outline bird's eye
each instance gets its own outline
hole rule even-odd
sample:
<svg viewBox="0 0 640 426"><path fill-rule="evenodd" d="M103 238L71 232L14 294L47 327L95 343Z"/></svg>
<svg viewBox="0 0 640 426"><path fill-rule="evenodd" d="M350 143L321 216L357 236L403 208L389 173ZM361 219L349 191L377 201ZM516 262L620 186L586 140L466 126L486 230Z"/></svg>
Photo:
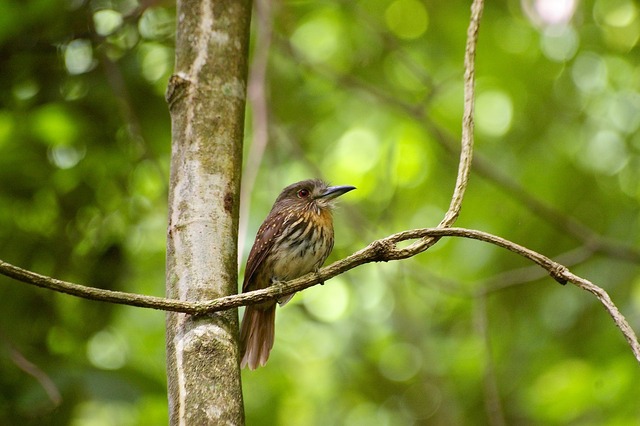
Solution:
<svg viewBox="0 0 640 426"><path fill-rule="evenodd" d="M305 189L301 189L297 192L297 196L300 198L307 198L310 194L309 190Z"/></svg>

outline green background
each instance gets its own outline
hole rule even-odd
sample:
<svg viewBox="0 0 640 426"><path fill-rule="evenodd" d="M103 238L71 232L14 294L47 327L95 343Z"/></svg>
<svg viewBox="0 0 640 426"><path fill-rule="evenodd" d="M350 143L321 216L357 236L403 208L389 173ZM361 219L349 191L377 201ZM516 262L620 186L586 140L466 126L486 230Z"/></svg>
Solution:
<svg viewBox="0 0 640 426"><path fill-rule="evenodd" d="M248 425L475 425L479 424L636 425L640 417L640 370L619 330L593 296L571 285L561 286L523 259L494 246L472 241L445 238L423 255L399 262L367 264L302 293L277 314L276 343L267 367L242 374ZM84 285L163 296L170 125L164 93L173 65L175 6L165 1L0 0L0 259L37 272ZM578 274L605 288L636 331L640 329L639 221L640 127L640 5L632 0L584 0L564 15L550 13L571 1L489 1L483 15L478 46L475 166L457 225L494 233L561 261ZM405 229L436 226L447 209L455 181L462 110L463 56L470 7L467 1L407 0L282 1L271 4L272 28L266 77L269 143L260 160L241 243L243 263L257 229L282 186L313 176L359 188L343 197L335 215L336 245L329 261L338 260L376 239ZM0 425L161 425L167 423L163 313L82 300L0 278ZM256 108L248 107L244 153L250 154Z"/></svg>

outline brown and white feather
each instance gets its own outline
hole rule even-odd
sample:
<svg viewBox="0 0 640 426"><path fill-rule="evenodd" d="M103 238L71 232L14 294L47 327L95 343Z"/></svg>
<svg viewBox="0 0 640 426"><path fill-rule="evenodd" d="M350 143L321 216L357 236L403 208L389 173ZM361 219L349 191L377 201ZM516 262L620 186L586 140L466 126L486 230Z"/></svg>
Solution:
<svg viewBox="0 0 640 426"><path fill-rule="evenodd" d="M266 288L276 282L292 280L320 268L331 252L334 242L333 222L331 210L333 197L323 197L324 191L331 189L324 182L317 180L309 180L296 183L284 189L276 201L272 209L258 231L246 264L244 280L242 288L243 292ZM274 341L275 301L269 301L247 307L242 321L241 338L243 356L241 365L254 369L266 363ZM293 297L292 293L281 298L278 302L283 305ZM307 191L309 196L303 198L300 191ZM347 189L338 195L354 188Z"/></svg>

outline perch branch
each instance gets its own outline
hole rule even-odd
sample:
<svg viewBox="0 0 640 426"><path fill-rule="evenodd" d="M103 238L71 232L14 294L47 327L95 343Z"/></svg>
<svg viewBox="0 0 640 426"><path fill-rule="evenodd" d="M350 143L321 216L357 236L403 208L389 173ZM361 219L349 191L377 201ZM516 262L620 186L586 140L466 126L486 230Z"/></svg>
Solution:
<svg viewBox="0 0 640 426"><path fill-rule="evenodd" d="M628 342L636 359L640 362L640 344L636 335L610 298L606 291L587 280L572 273L564 266L539 253L500 237L480 231L461 228L424 228L400 232L372 242L364 248L341 260L319 270L294 280L276 284L268 288L202 302L191 302L106 290L74 284L48 277L25 270L0 260L0 274L10 277L22 282L88 299L161 310L187 313L196 315L208 314L241 306L255 304L271 299L277 299L285 295L300 291L323 282L365 263L399 260L414 256L426 250L429 246L415 246L402 249L397 248L398 243L409 240L429 238L456 237L474 239L502 247L532 261L544 269L557 281L563 284L569 282L593 294L607 311Z"/></svg>

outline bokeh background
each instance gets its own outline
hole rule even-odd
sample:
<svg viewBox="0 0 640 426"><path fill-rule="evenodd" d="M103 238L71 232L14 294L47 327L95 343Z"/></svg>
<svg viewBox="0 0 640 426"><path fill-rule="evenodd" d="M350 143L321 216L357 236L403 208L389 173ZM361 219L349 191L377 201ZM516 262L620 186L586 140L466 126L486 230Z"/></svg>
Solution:
<svg viewBox="0 0 640 426"><path fill-rule="evenodd" d="M278 313L276 344L267 368L242 373L247 421L250 425L567 425L637 425L640 417L640 370L621 334L593 296L570 285L562 286L517 256L480 242L444 239L427 252L406 261L365 265L302 293ZM0 258L40 273L91 286L163 296L170 126L164 93L173 65L175 5L165 0L0 0ZM298 179L317 177L359 188L342 198L336 217L336 247L329 261L337 260L381 237L410 228L436 226L447 209L455 180L462 110L463 57L470 2L457 0L263 1L253 24L253 70L245 138L246 177L240 247L243 264L257 229L281 188ZM640 331L639 217L640 127L640 4L631 0L498 0L486 4L477 55L476 160L458 225L495 233L568 264L574 272L606 288L636 331ZM167 423L163 313L82 300L0 278L0 425L161 425Z"/></svg>

